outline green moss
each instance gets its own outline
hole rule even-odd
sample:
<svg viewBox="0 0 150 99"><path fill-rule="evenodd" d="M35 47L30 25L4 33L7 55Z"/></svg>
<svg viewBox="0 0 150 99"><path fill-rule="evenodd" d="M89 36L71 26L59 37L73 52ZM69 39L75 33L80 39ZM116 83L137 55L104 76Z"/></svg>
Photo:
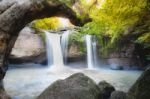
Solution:
<svg viewBox="0 0 150 99"><path fill-rule="evenodd" d="M52 30L58 29L59 27L59 23L60 25L58 18L56 17L52 17L50 18L40 19L33 22L33 24L32 24L34 28L39 29Z"/></svg>

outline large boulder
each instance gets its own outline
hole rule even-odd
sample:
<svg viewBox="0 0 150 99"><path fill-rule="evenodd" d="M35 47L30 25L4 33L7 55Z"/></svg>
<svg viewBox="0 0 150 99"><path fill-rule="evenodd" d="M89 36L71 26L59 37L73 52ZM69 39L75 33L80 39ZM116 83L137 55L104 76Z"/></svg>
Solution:
<svg viewBox="0 0 150 99"><path fill-rule="evenodd" d="M110 96L113 91L115 91L115 88L110 84L105 81L101 81L98 85L102 93L103 99L109 99Z"/></svg>
<svg viewBox="0 0 150 99"><path fill-rule="evenodd" d="M127 96L125 92L119 91L115 91L113 92L112 93L110 99L127 99Z"/></svg>
<svg viewBox="0 0 150 99"><path fill-rule="evenodd" d="M139 78L136 82L131 88L128 93L128 99L150 99L150 68L148 68Z"/></svg>
<svg viewBox="0 0 150 99"><path fill-rule="evenodd" d="M46 59L47 59L46 55L46 51L44 42L41 37L37 34L35 34L35 30L30 28L31 27L25 27L20 33L11 52L11 54L9 58L9 63L12 64L17 64L30 63L34 63L41 64L46 63Z"/></svg>
<svg viewBox="0 0 150 99"><path fill-rule="evenodd" d="M78 74L75 74L64 80L59 80L54 83L45 90L37 99L102 99L101 91L100 90L98 86L97 86L95 82L88 77L81 73L76 73Z"/></svg>
<svg viewBox="0 0 150 99"><path fill-rule="evenodd" d="M37 34L35 34L35 30L34 30L29 27L25 27L19 34L19 35L12 50L11 55L21 58L22 57L26 57L38 55L38 54L43 52L44 50L45 52L45 47L44 42L41 37L42 36L40 36Z"/></svg>

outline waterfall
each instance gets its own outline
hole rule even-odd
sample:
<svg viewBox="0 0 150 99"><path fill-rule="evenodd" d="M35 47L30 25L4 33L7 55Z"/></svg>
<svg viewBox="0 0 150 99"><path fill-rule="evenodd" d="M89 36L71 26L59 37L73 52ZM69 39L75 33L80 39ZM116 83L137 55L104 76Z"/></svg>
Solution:
<svg viewBox="0 0 150 99"><path fill-rule="evenodd" d="M87 59L88 69L94 69L94 67L97 63L97 56L96 45L96 41L94 36L90 35L86 35L86 39L87 53Z"/></svg>
<svg viewBox="0 0 150 99"><path fill-rule="evenodd" d="M53 58L53 65L51 66L56 66L53 68L57 68L56 69L64 66L63 57L62 51L61 48L60 39L61 35L60 34L56 34L45 31L46 36L47 48L47 57L49 62L50 60L50 62L47 63L50 64L51 61L51 55Z"/></svg>
<svg viewBox="0 0 150 99"><path fill-rule="evenodd" d="M61 44L63 54L63 58L65 65L67 63L67 59L68 49L68 43L70 31L68 30L66 31L64 31L63 35L62 33Z"/></svg>
<svg viewBox="0 0 150 99"><path fill-rule="evenodd" d="M52 52L53 54L52 49L51 43L50 40L51 42L50 38L51 39L49 34L51 34L46 31L44 31L46 36L46 42L45 40L46 44L46 49L47 61L47 65L50 66L53 64L53 55Z"/></svg>
<svg viewBox="0 0 150 99"><path fill-rule="evenodd" d="M93 62L92 49L92 36L90 35L86 35L86 39L87 53L87 59L88 69L93 69L94 67L93 66Z"/></svg>
<svg viewBox="0 0 150 99"><path fill-rule="evenodd" d="M97 45L96 38L97 37L93 36L92 49L93 47L93 60L94 66L97 66Z"/></svg>

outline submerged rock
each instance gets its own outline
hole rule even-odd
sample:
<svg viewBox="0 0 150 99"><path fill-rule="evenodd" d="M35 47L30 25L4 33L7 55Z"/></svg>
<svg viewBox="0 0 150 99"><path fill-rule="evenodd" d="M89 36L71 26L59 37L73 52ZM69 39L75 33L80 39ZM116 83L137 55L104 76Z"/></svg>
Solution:
<svg viewBox="0 0 150 99"><path fill-rule="evenodd" d="M150 68L148 68L139 78L136 82L131 88L128 93L128 99L150 99Z"/></svg>
<svg viewBox="0 0 150 99"><path fill-rule="evenodd" d="M11 99L11 98L5 91L0 89L0 99Z"/></svg>
<svg viewBox="0 0 150 99"><path fill-rule="evenodd" d="M103 99L109 99L110 96L113 91L115 91L115 88L110 84L105 81L101 81L98 85L102 93Z"/></svg>
<svg viewBox="0 0 150 99"><path fill-rule="evenodd" d="M127 96L125 92L119 91L115 91L113 92L112 93L110 99L127 99Z"/></svg>
<svg viewBox="0 0 150 99"><path fill-rule="evenodd" d="M111 64L110 67L112 70L122 70L123 68L123 67L117 64Z"/></svg>
<svg viewBox="0 0 150 99"><path fill-rule="evenodd" d="M102 99L102 95L100 90L98 86L97 86L95 82L88 77L81 73L77 73L73 75L64 80L59 80L54 83L45 90L37 99Z"/></svg>

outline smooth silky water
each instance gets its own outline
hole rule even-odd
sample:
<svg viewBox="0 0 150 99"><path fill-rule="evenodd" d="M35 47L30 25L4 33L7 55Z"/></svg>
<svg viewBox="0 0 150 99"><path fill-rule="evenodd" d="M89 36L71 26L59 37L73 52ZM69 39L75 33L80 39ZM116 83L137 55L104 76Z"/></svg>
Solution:
<svg viewBox="0 0 150 99"><path fill-rule="evenodd" d="M68 65L64 65L63 55L64 51L63 52L60 46L61 42L60 44L61 37L60 34L55 34L49 33L46 31L45 31L47 39L46 39L48 43L47 42L47 54L50 54L46 56L52 59L48 59L49 63L48 61L49 66L46 67L37 65L35 64L26 64L26 66L22 64L22 68L13 68L8 70L4 79L4 85L6 90L8 94L12 96L12 99L36 99L37 96L46 88L54 82L59 79L64 79L68 77L72 74L79 72L81 72L93 79L96 83L101 82L99 81L105 80L113 85L118 90L125 91L126 93L129 89L134 83L140 75L141 75L142 71L134 71L116 70L112 70L105 68L97 68L97 69L92 66L89 68L79 68L73 69L71 65L67 66ZM82 65L78 63L77 63L72 64L75 65ZM91 43L91 47L92 46L92 42L89 42L87 43ZM28 65L32 65L32 67L28 68L30 66ZM89 37L86 38L89 39ZM50 52L48 52L48 51L52 51ZM53 54L50 53L54 52L53 53Z"/></svg>

